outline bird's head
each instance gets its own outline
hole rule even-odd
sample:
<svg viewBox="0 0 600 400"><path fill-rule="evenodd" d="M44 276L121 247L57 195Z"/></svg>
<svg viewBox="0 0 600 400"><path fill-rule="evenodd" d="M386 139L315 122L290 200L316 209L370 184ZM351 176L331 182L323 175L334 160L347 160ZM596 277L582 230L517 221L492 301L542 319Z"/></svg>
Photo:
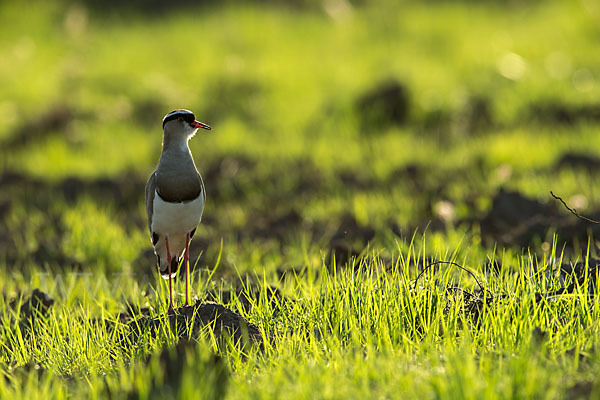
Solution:
<svg viewBox="0 0 600 400"><path fill-rule="evenodd" d="M178 135L183 135L188 138L194 135L199 128L211 130L210 126L196 120L194 115L190 110L178 109L180 110L175 110L165 115L163 119L163 129L165 134Z"/></svg>

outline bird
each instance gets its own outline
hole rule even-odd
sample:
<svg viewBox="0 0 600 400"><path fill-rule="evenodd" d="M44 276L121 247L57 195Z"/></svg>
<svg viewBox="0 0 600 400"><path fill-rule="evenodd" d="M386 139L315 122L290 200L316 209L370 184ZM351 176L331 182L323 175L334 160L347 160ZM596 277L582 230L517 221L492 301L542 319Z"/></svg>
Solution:
<svg viewBox="0 0 600 400"><path fill-rule="evenodd" d="M177 276L179 265L182 255L184 259L186 288L184 305L189 306L189 244L201 220L206 199L204 182L195 164L188 142L199 129L211 130L210 126L195 119L195 115L187 109L177 109L166 114L163 121L162 151L156 169L149 178L145 190L145 202L150 236L161 277L169 281L169 311L173 311L173 297L171 280Z"/></svg>

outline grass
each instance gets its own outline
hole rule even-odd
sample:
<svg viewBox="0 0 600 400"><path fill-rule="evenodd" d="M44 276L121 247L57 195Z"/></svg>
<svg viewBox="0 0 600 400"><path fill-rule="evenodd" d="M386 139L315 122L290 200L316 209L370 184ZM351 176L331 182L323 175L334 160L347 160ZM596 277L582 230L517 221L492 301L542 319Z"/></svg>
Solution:
<svg viewBox="0 0 600 400"><path fill-rule="evenodd" d="M0 267L5 271L0 281L0 398L158 398L569 398L598 396L598 304L588 293L596 278L593 267L571 293L544 299L535 296L569 284L560 282L559 264L587 263L597 255L597 241L583 228L571 236L563 223L527 237L528 245L496 243L485 222L503 188L546 204L550 189L592 216L598 208L594 159L581 167L557 163L566 154L594 155L600 150L598 106L600 62L596 50L599 9L591 2L554 1L523 4L498 2L299 2L293 5L255 3L184 7L159 13L100 9L89 3L52 2L26 6L20 2L0 3ZM160 153L160 117L177 106L189 108L214 131L198 135L189 143L209 192L204 218L193 242L193 293L202 300L215 290L218 301L259 327L264 346L246 346L214 333L209 324L191 337L191 346L164 320L156 335L146 332L134 340L118 320L130 307L158 318L166 312L167 285L157 277L147 235L142 189ZM408 91L405 121L366 120L359 100L391 78ZM44 316L21 307L37 287L56 300ZM443 264L416 278L431 260L453 261L469 269L477 278L454 266ZM184 284L176 282L175 298L182 305ZM494 298L478 303L483 295L477 280ZM268 297L274 287L282 294L276 301ZM340 239L348 251L335 251Z"/></svg>
<svg viewBox="0 0 600 400"><path fill-rule="evenodd" d="M232 342L221 343L209 332L203 334L178 378L162 384L162 375L175 366L151 358L146 368L144 358L177 341L166 324L164 334L154 339L148 333L137 342L122 347L114 338L114 332L89 320L90 315L111 315L105 311L93 313L89 309L96 299L88 299L84 287L78 290L82 305L57 307L47 319L36 319L30 328L13 313L6 315L2 324L3 352L17 366L33 361L47 369L36 386L38 371L20 375L13 373L0 386L4 395L26 395L19 390L37 388L39 396L45 390L57 397L66 386L69 393L86 393L95 397L105 397L108 390L119 398L136 389L141 396L174 393L184 397L194 393L210 398L217 386L213 386L215 370L211 363L203 362L211 351L221 356L231 371L220 384L228 383L227 397L314 397L341 398L360 395L390 398L442 397L447 398L521 398L569 396L577 382L592 385L594 394L598 365L594 350L598 340L598 306L581 287L572 295L540 302L535 300L534 292L547 291L554 283L534 272L534 257L519 257L516 271L502 270L496 278L479 278L486 289L508 295L483 306L478 316L463 307L469 297L451 295L444 288L459 285L474 291L475 281L467 274L447 266L415 283L412 264L422 260L424 250L418 239L406 252L397 251L392 265L385 265L376 255L367 257L353 268L300 275L282 282L287 298L275 306L260 296L248 313L236 298L228 305L258 325L266 340L263 351L255 347L242 350ZM459 259L468 267L473 256L439 254L440 258ZM165 305L156 297L152 302L157 311ZM553 266L549 262L537 266L543 272ZM134 299L143 298L138 290L129 290ZM257 285L264 288L267 280L257 279ZM208 282L194 284L197 290Z"/></svg>

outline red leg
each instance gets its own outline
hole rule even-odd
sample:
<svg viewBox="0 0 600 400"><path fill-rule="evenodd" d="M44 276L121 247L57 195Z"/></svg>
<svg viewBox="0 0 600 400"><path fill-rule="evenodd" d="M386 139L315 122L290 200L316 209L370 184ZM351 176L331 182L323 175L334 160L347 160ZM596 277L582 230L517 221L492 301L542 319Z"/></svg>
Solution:
<svg viewBox="0 0 600 400"><path fill-rule="evenodd" d="M186 241L184 257L185 270L186 288L186 296L185 305L189 307L189 252L190 234L189 231L186 235Z"/></svg>
<svg viewBox="0 0 600 400"><path fill-rule="evenodd" d="M171 256L169 248L168 239L167 235L165 237L166 249L167 253L168 271L169 277L168 275L169 289L169 306L168 310L169 312L173 310L173 306L172 287L171 278L172 274L171 265Z"/></svg>

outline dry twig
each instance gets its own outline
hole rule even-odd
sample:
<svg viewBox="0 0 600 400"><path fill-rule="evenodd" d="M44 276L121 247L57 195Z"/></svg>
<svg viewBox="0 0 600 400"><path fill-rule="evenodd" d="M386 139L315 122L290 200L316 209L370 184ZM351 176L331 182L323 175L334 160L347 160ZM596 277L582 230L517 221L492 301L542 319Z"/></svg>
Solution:
<svg viewBox="0 0 600 400"><path fill-rule="evenodd" d="M462 266L461 265L454 262L448 261L435 261L426 266L415 279L415 285L423 274L427 271L432 267L439 264L444 264L451 265L455 266L468 273L474 278L477 284L480 288L483 293L487 292L487 289L484 288L473 272Z"/></svg>
<svg viewBox="0 0 600 400"><path fill-rule="evenodd" d="M569 207L565 201L560 197L555 195L551 190L550 192L551 196L562 203L564 207L574 215L579 218L585 221L595 224L600 224L600 221L594 220L587 217L581 215L574 209Z"/></svg>

